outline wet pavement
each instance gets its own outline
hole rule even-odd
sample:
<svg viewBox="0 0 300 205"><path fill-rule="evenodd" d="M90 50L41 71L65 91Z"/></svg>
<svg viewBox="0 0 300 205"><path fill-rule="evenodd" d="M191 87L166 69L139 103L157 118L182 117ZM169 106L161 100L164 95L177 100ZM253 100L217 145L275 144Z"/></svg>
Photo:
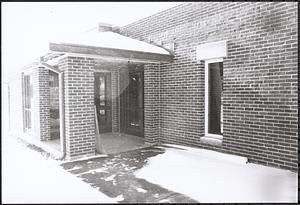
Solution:
<svg viewBox="0 0 300 205"><path fill-rule="evenodd" d="M108 196L112 198L116 198L118 202L125 203L141 202L147 203L151 202L156 203L171 202L176 203L195 203L196 201L182 194L171 191L160 186L149 182L144 179L138 178L135 177L134 172L140 169L146 165L149 158L150 158L163 153L166 151L161 147L154 146L125 152L117 154L112 154L105 157L101 157L80 161L69 162L61 164L64 169L80 178L84 181Z"/></svg>

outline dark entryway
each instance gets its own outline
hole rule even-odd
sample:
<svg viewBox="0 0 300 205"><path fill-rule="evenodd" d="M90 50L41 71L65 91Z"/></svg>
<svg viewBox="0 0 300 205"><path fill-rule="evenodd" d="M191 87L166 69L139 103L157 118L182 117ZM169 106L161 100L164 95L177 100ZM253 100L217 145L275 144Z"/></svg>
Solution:
<svg viewBox="0 0 300 205"><path fill-rule="evenodd" d="M208 64L208 117L208 133L222 135L222 103L221 99L223 88L223 64L222 62L218 62L216 63L212 63Z"/></svg>
<svg viewBox="0 0 300 205"><path fill-rule="evenodd" d="M143 66L129 66L128 69L121 69L120 72L120 113L121 120L120 123L121 127L121 132L141 137L144 137L144 79L144 75Z"/></svg>
<svg viewBox="0 0 300 205"><path fill-rule="evenodd" d="M101 72L97 73L97 71L94 75L95 81L94 88L95 86L94 92L95 100L94 100L96 107L98 121L99 131L101 133L112 132L112 126L111 95L111 73L107 72Z"/></svg>

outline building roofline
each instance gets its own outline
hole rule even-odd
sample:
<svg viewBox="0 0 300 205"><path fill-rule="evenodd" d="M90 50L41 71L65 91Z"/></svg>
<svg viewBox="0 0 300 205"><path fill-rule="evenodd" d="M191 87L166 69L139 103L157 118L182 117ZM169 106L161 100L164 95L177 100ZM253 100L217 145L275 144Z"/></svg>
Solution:
<svg viewBox="0 0 300 205"><path fill-rule="evenodd" d="M147 62L158 62L156 63L165 62L172 62L173 58L173 55L162 54L146 52L138 51L126 50L122 49L110 48L101 47L89 46L73 44L59 43L61 44L55 43L49 43L49 47L50 51L55 52L70 53L88 55L108 57L112 58L134 60L141 60Z"/></svg>

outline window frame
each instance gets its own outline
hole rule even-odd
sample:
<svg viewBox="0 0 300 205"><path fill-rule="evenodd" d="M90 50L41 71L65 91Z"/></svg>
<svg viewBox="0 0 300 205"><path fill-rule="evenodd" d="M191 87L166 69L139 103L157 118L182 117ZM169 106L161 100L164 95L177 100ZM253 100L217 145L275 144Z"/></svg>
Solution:
<svg viewBox="0 0 300 205"><path fill-rule="evenodd" d="M207 138L211 138L219 140L222 142L223 138L223 133L222 135L216 134L214 134L208 133L208 101L209 97L208 92L208 74L209 64L212 63L218 63L222 62L223 64L223 58L215 58L213 59L209 59L205 60L205 93L204 97L205 101L205 137ZM221 119L223 119L223 115L222 104L221 102ZM223 124L221 121L221 131L223 131ZM222 97L221 100L222 102ZM223 72L224 74L224 71ZM223 78L224 80L224 77Z"/></svg>
<svg viewBox="0 0 300 205"><path fill-rule="evenodd" d="M24 132L30 134L34 128L33 115L34 110L33 109L34 104L33 99L33 87L32 83L33 77L31 72L23 72L23 81L22 85L23 89L23 127Z"/></svg>

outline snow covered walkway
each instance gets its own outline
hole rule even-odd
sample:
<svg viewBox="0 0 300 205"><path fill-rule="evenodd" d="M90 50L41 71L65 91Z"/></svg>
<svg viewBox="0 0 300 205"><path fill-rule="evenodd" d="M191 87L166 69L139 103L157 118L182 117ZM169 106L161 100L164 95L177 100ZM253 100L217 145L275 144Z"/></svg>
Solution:
<svg viewBox="0 0 300 205"><path fill-rule="evenodd" d="M29 149L18 142L13 137L2 139L2 203L115 203L116 200L108 197L90 186L75 176L67 172L60 167L55 160L44 158L39 152Z"/></svg>
<svg viewBox="0 0 300 205"><path fill-rule="evenodd" d="M173 191L184 194L202 203L227 202L294 202L298 202L297 191L297 174L289 171L259 165L250 163L246 164L242 157L233 156L207 150L180 146L172 146L175 148L167 148L165 153L152 157L144 167L135 173L136 177L144 179L152 183L156 184Z"/></svg>
<svg viewBox="0 0 300 205"><path fill-rule="evenodd" d="M2 140L2 203L102 203L127 202L182 202L197 201L201 203L212 203L267 202L271 203L284 202L297 202L297 174L289 171L248 163L245 158L206 150L174 145L156 146L110 156L106 158L98 158L74 162L67 162L59 166L57 161L45 158L41 154L22 145L12 138Z"/></svg>

